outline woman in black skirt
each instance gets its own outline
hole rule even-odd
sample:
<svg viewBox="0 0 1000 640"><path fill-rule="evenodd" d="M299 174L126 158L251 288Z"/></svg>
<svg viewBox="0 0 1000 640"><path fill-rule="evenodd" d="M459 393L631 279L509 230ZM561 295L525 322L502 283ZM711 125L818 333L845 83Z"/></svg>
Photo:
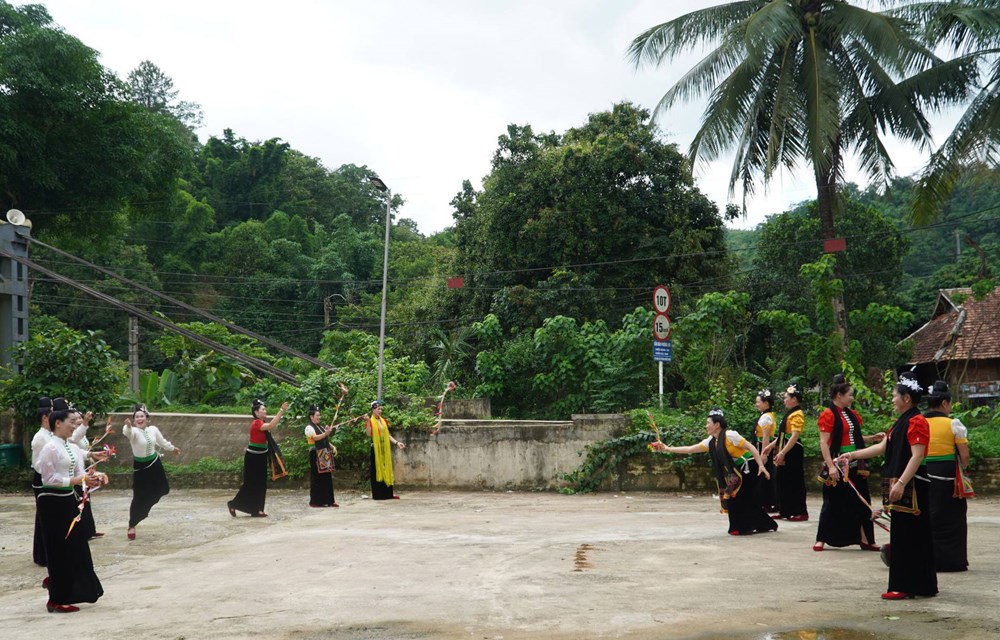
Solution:
<svg viewBox="0 0 1000 640"><path fill-rule="evenodd" d="M245 451L243 475L243 482L237 494L227 505L231 516L236 517L236 511L247 513L254 517L268 517L264 510L267 485L267 468L269 445L267 434L276 427L289 405L285 402L271 421L266 424L267 411L263 401L256 399L252 402L251 413L254 418L251 424L249 442Z"/></svg>
<svg viewBox="0 0 1000 640"><path fill-rule="evenodd" d="M722 409L714 409L709 412L706 422L707 438L697 444L688 446L669 446L654 442L651 447L657 451L679 454L709 453L719 490L723 513L727 513L729 518L729 534L736 536L777 530L777 523L757 504L754 494L754 488L759 476L770 477L759 452L747 441L735 431L729 431Z"/></svg>
<svg viewBox="0 0 1000 640"><path fill-rule="evenodd" d="M929 511L934 544L935 565L938 572L959 572L968 570L967 543L967 500L963 497L955 497L956 475L968 465L969 451L966 426L959 420L951 418L952 400L947 384L943 381L936 381L928 395L929 411L924 414L929 424L930 434L926 462L930 485Z"/></svg>
<svg viewBox="0 0 1000 640"><path fill-rule="evenodd" d="M912 372L903 372L893 390L893 405L898 417L890 429L886 439L870 447L841 455L841 460L867 459L884 454L883 483L884 502L891 515L888 591L882 594L883 599L896 600L918 596L934 597L938 592L929 509L929 483L924 459L930 436L930 425L917 408L922 395L922 389Z"/></svg>
<svg viewBox="0 0 1000 640"><path fill-rule="evenodd" d="M52 399L48 397L40 397L39 402L38 414L40 421L40 427L33 437L31 442L32 462L31 466L34 471L32 486L36 501L36 511L33 546L33 561L38 565L44 567L46 563L45 553L40 516L37 506L37 498L42 489L42 481L39 469L41 452L53 437L49 422L49 415L52 410Z"/></svg>
<svg viewBox="0 0 1000 640"><path fill-rule="evenodd" d="M85 469L85 452L68 440L74 429L67 403L61 398L55 398L49 418L53 431L53 438L45 447L39 457L39 468L42 478L42 487L37 500L42 526L48 569L48 600L46 607L49 612L70 613L80 610L75 604L83 602L94 603L103 595L103 588L94 571L86 533L76 526L70 531L70 524L79 513L78 499L73 487L80 486L96 487L106 481L106 475Z"/></svg>
<svg viewBox="0 0 1000 640"><path fill-rule="evenodd" d="M336 447L330 443L330 436L334 430L332 426L325 428L321 425L321 413L319 407L312 404L309 408L309 422L304 431L309 445L310 483L310 507L340 507L335 501L332 472L320 473L317 464L317 456L321 453L327 452L334 457L337 453Z"/></svg>
<svg viewBox="0 0 1000 640"><path fill-rule="evenodd" d="M862 550L879 551L880 547L875 543L871 509L858 498L855 488L867 502L871 503L868 481L868 470L863 461L853 461L848 468L848 478L841 478L841 470L835 463L835 459L841 454L864 448L869 438L861 433L862 419L851 407L854 400L853 389L842 374L838 374L834 379L829 392L830 404L819 416L818 421L820 440L820 449L826 465L826 474L823 480L823 503L820 515L814 551L823 551L827 544L833 547L859 545ZM855 485L853 490L848 483Z"/></svg>
<svg viewBox="0 0 1000 640"><path fill-rule="evenodd" d="M803 394L798 384L792 383L785 391L783 399L786 412L781 420L776 434L777 450L774 461L776 479L779 491L779 517L792 521L805 521L809 518L806 501L806 489L804 479L804 450L800 440L803 434L805 421L801 405Z"/></svg>
<svg viewBox="0 0 1000 640"><path fill-rule="evenodd" d="M149 424L149 415L144 405L140 405L135 408L131 419L126 421L121 433L129 440L134 456L133 471L133 494L130 510L127 537L130 541L136 538L136 526L147 517L151 509L161 498L169 493L169 486L158 448L179 455L181 451L167 440L157 427Z"/></svg>
<svg viewBox="0 0 1000 640"><path fill-rule="evenodd" d="M773 410L774 394L770 389L765 388L758 392L755 401L755 406L760 413L755 428L752 432L750 442L760 453L771 478L757 478L755 493L755 500L767 513L778 512L777 486L775 484L773 459L774 453L776 418Z"/></svg>

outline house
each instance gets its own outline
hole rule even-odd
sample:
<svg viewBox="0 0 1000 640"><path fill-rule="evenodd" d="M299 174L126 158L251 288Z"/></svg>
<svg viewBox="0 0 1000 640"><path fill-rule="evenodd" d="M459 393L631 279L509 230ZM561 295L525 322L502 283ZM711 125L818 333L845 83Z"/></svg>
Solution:
<svg viewBox="0 0 1000 640"><path fill-rule="evenodd" d="M915 365L918 379L927 385L938 379L944 380L948 383L953 395L965 401L968 405L995 404L1000 396L1000 286L981 300L976 300L970 288L940 289L936 306L930 320L907 338L914 344L910 365Z"/></svg>

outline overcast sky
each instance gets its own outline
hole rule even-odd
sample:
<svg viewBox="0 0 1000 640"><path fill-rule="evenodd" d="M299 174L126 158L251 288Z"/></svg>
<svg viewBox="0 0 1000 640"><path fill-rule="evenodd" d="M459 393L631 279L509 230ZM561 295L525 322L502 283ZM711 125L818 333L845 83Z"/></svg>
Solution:
<svg viewBox="0 0 1000 640"><path fill-rule="evenodd" d="M415 220L421 232L430 234L452 225L450 201L467 178L479 189L499 137L510 123L531 124L536 132L563 131L625 99L650 109L698 56L694 54L665 68L634 70L624 55L631 40L646 28L716 2L707 0L676 2L645 0L372 0L363 3L334 0L234 1L50 0L45 3L56 23L100 53L102 63L122 77L148 58L172 78L180 99L201 103L205 117L201 140L229 128L249 141L278 137L332 169L349 162L376 170L392 190L407 200L397 215ZM815 195L808 173L780 176L749 204L749 216L737 226L752 227L766 216ZM658 116L665 139L686 149L699 123L702 105L690 104ZM722 208L728 201L729 158L696 173L697 186ZM894 157L901 175L920 168L921 155L899 144Z"/></svg>

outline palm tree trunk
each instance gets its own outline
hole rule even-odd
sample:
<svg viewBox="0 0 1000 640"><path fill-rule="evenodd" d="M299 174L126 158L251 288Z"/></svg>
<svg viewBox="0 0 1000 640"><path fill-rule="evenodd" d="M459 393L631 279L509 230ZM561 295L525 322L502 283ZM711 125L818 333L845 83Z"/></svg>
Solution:
<svg viewBox="0 0 1000 640"><path fill-rule="evenodd" d="M837 200L836 167L840 156L835 151L834 160L829 169L822 169L817 166L815 172L817 191L817 208L821 226L821 236L824 241L836 238L835 215L837 207ZM842 296L834 295L830 301L834 313L835 331L840 335L845 353L848 345L846 310ZM835 269L836 277L841 278L840 260L836 262Z"/></svg>

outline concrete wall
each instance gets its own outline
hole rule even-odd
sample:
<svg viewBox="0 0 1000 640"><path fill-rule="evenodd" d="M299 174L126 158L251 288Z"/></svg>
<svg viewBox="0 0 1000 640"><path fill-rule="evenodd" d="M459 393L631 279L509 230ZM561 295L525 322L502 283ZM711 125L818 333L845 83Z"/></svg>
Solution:
<svg viewBox="0 0 1000 640"><path fill-rule="evenodd" d="M581 459L578 453L593 442L621 435L629 424L625 415L575 415L571 421L526 421L446 420L438 436L430 436L431 428L393 432L408 445L405 451L394 450L396 484L403 487L507 490L554 489L561 485L560 476L579 467ZM246 444L251 420L249 416L153 413L150 419L182 453L175 461L181 463L191 463L208 456L229 460L241 457ZM127 441L120 434L110 437L122 453L121 458L128 461L130 454ZM299 431L285 428L275 434L279 445L284 439L304 437ZM118 432L127 414L114 414L113 424ZM94 437L100 433L95 427L90 434Z"/></svg>
<svg viewBox="0 0 1000 640"><path fill-rule="evenodd" d="M502 490L552 490L563 486L561 476L578 468L582 461L581 453L592 443L624 434L628 426L627 416L613 415L576 415L569 421L446 420L438 436L430 436L431 428L412 429L393 433L408 445L405 451L394 450L396 484L402 488ZM175 461L188 464L209 456L225 460L241 459L248 438L250 415L154 414L150 420L183 452ZM714 491L714 479L705 456L678 458L644 453L621 465L602 486L607 491ZM976 491L983 494L1000 492L1000 460L981 460L971 474ZM203 474L186 482L177 477L178 486L238 486L240 474ZM121 452L121 464L131 464L129 445L120 434L110 437ZM806 460L808 491L819 492L820 486L809 475L819 467L819 460ZM286 439L303 437L298 429L284 428L275 436L279 443ZM337 486L353 484L356 472L341 471ZM118 432L127 414L115 414L113 423ZM101 429L93 428L90 435L97 438Z"/></svg>
<svg viewBox="0 0 1000 640"><path fill-rule="evenodd" d="M428 430L410 430L401 434L409 448L395 456L394 472L397 484L408 487L504 490L535 490L554 489L564 485L560 476L576 469L582 460L579 454L588 444L624 434L629 419L621 414L606 415L577 415L570 421L508 421L446 420L440 434L431 437Z"/></svg>

